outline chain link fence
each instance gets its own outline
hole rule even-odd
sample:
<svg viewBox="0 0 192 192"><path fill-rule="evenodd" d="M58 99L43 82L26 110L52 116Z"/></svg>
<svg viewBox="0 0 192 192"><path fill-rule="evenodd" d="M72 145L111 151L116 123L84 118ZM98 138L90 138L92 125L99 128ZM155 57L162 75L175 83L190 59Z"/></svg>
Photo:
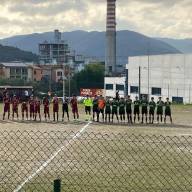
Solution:
<svg viewBox="0 0 192 192"><path fill-rule="evenodd" d="M89 192L94 191L103 192L120 191L124 192L128 191L135 192L177 192L192 191L192 137L150 136L123 134L107 134L85 133L81 135L80 133L59 131L55 132L27 131L1 131L0 138L0 192L18 191L33 192L54 191L53 186L53 181L57 179L61 180L61 192Z"/></svg>

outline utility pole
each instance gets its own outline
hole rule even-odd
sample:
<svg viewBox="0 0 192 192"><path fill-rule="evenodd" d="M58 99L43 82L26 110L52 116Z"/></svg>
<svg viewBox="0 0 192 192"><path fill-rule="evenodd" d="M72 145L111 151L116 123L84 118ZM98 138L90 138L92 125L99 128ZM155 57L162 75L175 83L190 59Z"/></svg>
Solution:
<svg viewBox="0 0 192 192"><path fill-rule="evenodd" d="M189 105L191 102L191 83L189 86Z"/></svg>
<svg viewBox="0 0 192 192"><path fill-rule="evenodd" d="M170 93L169 88L169 83L168 86L168 99L170 94L169 91Z"/></svg>
<svg viewBox="0 0 192 192"><path fill-rule="evenodd" d="M141 99L141 67L139 65L139 88L138 86L139 99Z"/></svg>
<svg viewBox="0 0 192 192"><path fill-rule="evenodd" d="M50 70L49 83L49 92L52 92L51 89L52 76L52 66L50 66Z"/></svg>
<svg viewBox="0 0 192 192"><path fill-rule="evenodd" d="M150 97L150 93L149 80L149 61L150 63L149 58L149 54L148 57L148 102Z"/></svg>
<svg viewBox="0 0 192 192"><path fill-rule="evenodd" d="M63 63L63 99L65 96L65 63Z"/></svg>
<svg viewBox="0 0 192 192"><path fill-rule="evenodd" d="M150 80L149 76L150 74L150 68L149 70L150 64L150 40L148 43L148 100L149 102L150 94L150 84L149 86Z"/></svg>
<svg viewBox="0 0 192 192"><path fill-rule="evenodd" d="M69 86L68 84L69 88L68 86L69 90L69 94L68 94L70 98L71 94L71 66L73 66L73 58L71 58L69 64L69 69L68 80Z"/></svg>

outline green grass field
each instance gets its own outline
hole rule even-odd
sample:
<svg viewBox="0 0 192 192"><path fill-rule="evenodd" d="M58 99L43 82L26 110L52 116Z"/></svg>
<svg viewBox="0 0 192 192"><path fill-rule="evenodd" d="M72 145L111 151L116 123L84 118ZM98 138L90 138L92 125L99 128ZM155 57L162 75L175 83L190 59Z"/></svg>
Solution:
<svg viewBox="0 0 192 192"><path fill-rule="evenodd" d="M62 191L72 192L77 191L137 191L141 192L172 191L170 192L192 191L192 167L192 137L192 120L191 116L192 110L192 106L188 105L177 105L173 106L173 113L174 125L167 124L144 125L138 124L131 126L124 124L109 125L105 124L92 123L81 136L73 140L72 139L76 133L82 129L87 122L84 122L85 117L82 105L80 108L80 116L81 122L37 123L34 122L0 121L0 169L2 174L0 176L0 183L1 191L12 191L15 189L31 175L59 149L63 148L50 163L35 175L30 181L25 183L21 190L26 192L39 191L53 191L53 180L59 178L62 182Z"/></svg>

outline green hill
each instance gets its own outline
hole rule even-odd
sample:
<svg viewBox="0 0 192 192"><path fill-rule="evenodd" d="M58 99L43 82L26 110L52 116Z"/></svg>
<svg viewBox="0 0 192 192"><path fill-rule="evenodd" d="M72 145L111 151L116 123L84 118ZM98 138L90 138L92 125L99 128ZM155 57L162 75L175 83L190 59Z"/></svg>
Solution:
<svg viewBox="0 0 192 192"><path fill-rule="evenodd" d="M0 45L0 62L4 62L17 61L33 62L37 62L38 61L38 57L37 55L30 52L20 50L20 49L13 47Z"/></svg>

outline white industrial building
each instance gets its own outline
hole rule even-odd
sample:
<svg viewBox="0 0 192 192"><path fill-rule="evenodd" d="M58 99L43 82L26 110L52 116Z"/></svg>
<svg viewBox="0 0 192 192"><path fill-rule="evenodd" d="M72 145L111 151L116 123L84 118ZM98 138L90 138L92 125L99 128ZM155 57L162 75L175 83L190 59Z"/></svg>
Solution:
<svg viewBox="0 0 192 192"><path fill-rule="evenodd" d="M173 101L178 101L186 103L192 103L192 54L169 54L165 55L143 56L130 57L128 63L129 63L126 67L128 70L128 80L126 83L126 78L110 77L105 77L105 82L106 96L111 96L112 92L114 94L116 90L116 83L123 85L125 90L128 89L128 94L133 98L139 94L139 66L140 68L140 76L141 82L140 91L141 95L149 95L149 97L155 97L156 100L161 95L164 100L167 96Z"/></svg>
<svg viewBox="0 0 192 192"><path fill-rule="evenodd" d="M116 95L116 91L120 91L119 92L120 97L124 97L125 93L125 85L126 77L105 77L105 96L110 97L115 97Z"/></svg>

